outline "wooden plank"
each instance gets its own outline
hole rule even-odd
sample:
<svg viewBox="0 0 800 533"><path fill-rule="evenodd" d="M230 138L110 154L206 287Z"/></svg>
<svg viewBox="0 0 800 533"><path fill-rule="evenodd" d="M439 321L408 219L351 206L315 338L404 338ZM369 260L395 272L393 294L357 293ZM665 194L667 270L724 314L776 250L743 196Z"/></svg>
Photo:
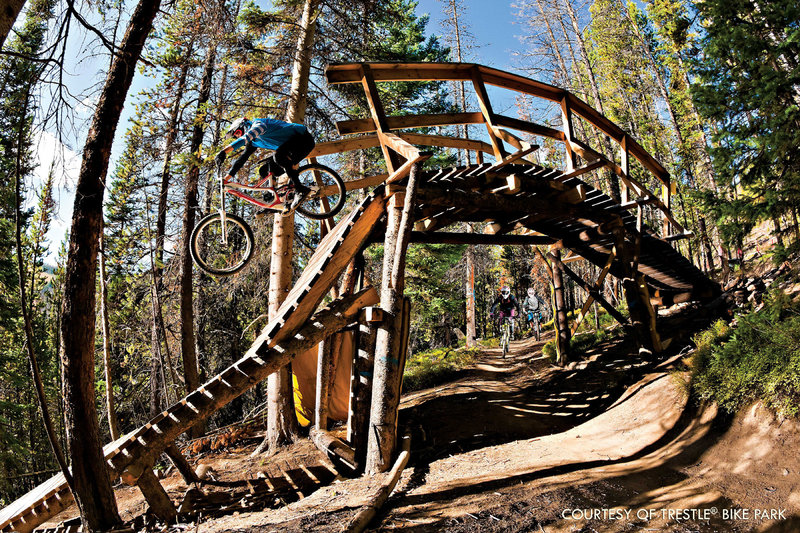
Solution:
<svg viewBox="0 0 800 533"><path fill-rule="evenodd" d="M361 149L365 149L380 146L380 142L377 135L371 134L357 137L317 143L315 147L307 157L310 158L315 158L323 156Z"/></svg>
<svg viewBox="0 0 800 533"><path fill-rule="evenodd" d="M535 135L551 138L565 142L564 132L550 127L501 115L494 115L494 123L499 126L507 127Z"/></svg>
<svg viewBox="0 0 800 533"><path fill-rule="evenodd" d="M352 258L358 251L371 231L373 226L384 213L384 200L382 195L374 194L365 201L364 211L360 213L355 210L338 224L336 228L323 239L318 246L314 257L326 256L333 251L327 266L320 279L307 292L308 278L317 274L307 268L288 295L284 303L275 315L279 317L284 315L284 308L292 306L300 293L306 293L300 305L290 315L277 333L272 334L273 328L268 324L248 351L247 355L255 355L281 342L288 332L305 322ZM339 230L343 232L354 218L357 213L357 223L348 234L348 237L344 243L338 244Z"/></svg>
<svg viewBox="0 0 800 533"><path fill-rule="evenodd" d="M386 121L390 130L468 124L481 124L485 122L481 112L467 112L465 113L425 114L415 115L393 116L386 117ZM335 124L340 135L370 133L378 131L378 127L372 118L339 121Z"/></svg>
<svg viewBox="0 0 800 533"><path fill-rule="evenodd" d="M466 139L448 136L427 134L403 132L396 135L410 143L428 146L435 146L459 149L465 149L488 153L492 153L492 149L491 145L483 141L472 139Z"/></svg>
<svg viewBox="0 0 800 533"><path fill-rule="evenodd" d="M411 243L453 244L486 245L539 245L552 244L553 240L551 237L542 235L501 235L472 233L434 232L427 232L411 231Z"/></svg>

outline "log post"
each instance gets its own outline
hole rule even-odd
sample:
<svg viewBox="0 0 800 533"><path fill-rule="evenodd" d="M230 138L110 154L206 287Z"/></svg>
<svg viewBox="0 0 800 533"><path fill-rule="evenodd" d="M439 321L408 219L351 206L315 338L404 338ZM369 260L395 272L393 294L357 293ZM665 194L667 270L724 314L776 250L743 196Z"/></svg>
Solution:
<svg viewBox="0 0 800 533"><path fill-rule="evenodd" d="M552 289L553 293L552 298L554 325L556 336L556 347L557 355L556 362L560 365L565 365L569 357L570 337L570 331L567 316L564 288L563 272L564 272L563 264L560 259L560 249L554 246L548 254L552 264Z"/></svg>
<svg viewBox="0 0 800 533"><path fill-rule="evenodd" d="M188 461L180 451L176 445L173 443L165 448L164 452L181 475L187 485L198 482L199 480L194 470Z"/></svg>
<svg viewBox="0 0 800 533"><path fill-rule="evenodd" d="M156 477L151 468L145 468L136 483L149 505L154 514L164 523L168 523L174 520L177 515L177 511L168 495Z"/></svg>
<svg viewBox="0 0 800 533"><path fill-rule="evenodd" d="M650 301L649 291L643 274L638 271L638 238L633 246L629 246L625 239L624 229L617 229L615 237L615 251L622 267L623 279L621 280L629 312L630 320L633 327L634 335L639 346L653 351L657 353L663 351L659 335L656 328L656 315Z"/></svg>
<svg viewBox="0 0 800 533"><path fill-rule="evenodd" d="M413 220L412 216L419 166L413 165L405 192L397 192L389 199L387 209L387 228L384 245L384 259L382 272L381 307L385 319L377 330L374 375L374 392L371 402L366 464L366 473L373 474L386 471L390 467L396 441L400 386L403 370L401 363L402 315L405 257Z"/></svg>
<svg viewBox="0 0 800 533"><path fill-rule="evenodd" d="M314 422L314 427L319 430L323 431L327 430L328 416L328 407L329 395L333 364L334 349L338 335L334 335L326 339L319 345L318 350L316 381L316 392Z"/></svg>

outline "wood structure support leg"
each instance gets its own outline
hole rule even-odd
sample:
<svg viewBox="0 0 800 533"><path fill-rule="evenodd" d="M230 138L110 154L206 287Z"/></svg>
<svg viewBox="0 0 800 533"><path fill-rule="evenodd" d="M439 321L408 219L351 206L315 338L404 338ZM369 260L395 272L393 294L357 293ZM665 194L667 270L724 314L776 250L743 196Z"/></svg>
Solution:
<svg viewBox="0 0 800 533"><path fill-rule="evenodd" d="M138 479L137 484L154 514L161 520L166 523L173 521L177 515L176 509L166 492L151 469L147 467Z"/></svg>
<svg viewBox="0 0 800 533"><path fill-rule="evenodd" d="M622 265L624 277L621 281L629 311L630 319L637 342L640 346L658 353L662 351L662 347L659 335L656 328L656 315L650 301L649 291L645 282L643 275L637 272L636 264L638 260L636 247L627 242L624 237L624 233L620 230L616 235L616 253Z"/></svg>
<svg viewBox="0 0 800 533"><path fill-rule="evenodd" d="M554 247L548 254L552 265L552 288L553 292L552 299L553 307L554 325L556 336L557 364L562 365L566 364L569 358L570 336L570 331L567 316L563 277L564 271L564 266L560 259L560 249Z"/></svg>
<svg viewBox="0 0 800 533"><path fill-rule="evenodd" d="M374 391L371 403L366 464L366 473L371 474L383 472L390 468L397 437L397 414L401 379L403 371L400 350L402 342L402 299L404 280L405 257L413 222L412 214L419 166L413 165L405 194L397 193L390 198L387 208L387 230L384 245L384 260L382 272L381 306L385 317L377 332L374 379Z"/></svg>
<svg viewBox="0 0 800 533"><path fill-rule="evenodd" d="M194 470L188 461L180 451L176 445L173 443L165 448L165 453L178 471L180 473L186 484L195 483L199 481Z"/></svg>
<svg viewBox="0 0 800 533"><path fill-rule="evenodd" d="M316 393L314 423L314 427L318 430L327 430L328 416L328 405L335 347L339 336L335 334L321 342L318 349L316 380Z"/></svg>

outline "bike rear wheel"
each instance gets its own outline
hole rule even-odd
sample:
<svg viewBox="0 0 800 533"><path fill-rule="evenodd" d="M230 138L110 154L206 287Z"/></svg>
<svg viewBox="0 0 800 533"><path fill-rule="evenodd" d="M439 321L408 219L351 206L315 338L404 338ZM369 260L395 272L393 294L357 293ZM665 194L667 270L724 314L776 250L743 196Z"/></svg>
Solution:
<svg viewBox="0 0 800 533"><path fill-rule="evenodd" d="M344 182L338 174L327 166L316 164L301 166L298 170L300 183L312 190L297 208L300 213L307 217L314 219L325 219L335 216L341 210L344 205L346 194Z"/></svg>
<svg viewBox="0 0 800 533"><path fill-rule="evenodd" d="M191 235L190 250L192 258L199 268L207 273L217 276L230 276L240 271L252 257L254 249L254 236L250 227L241 217L231 214L226 214L226 238L223 242L221 217L219 213L212 213L202 218L195 227Z"/></svg>

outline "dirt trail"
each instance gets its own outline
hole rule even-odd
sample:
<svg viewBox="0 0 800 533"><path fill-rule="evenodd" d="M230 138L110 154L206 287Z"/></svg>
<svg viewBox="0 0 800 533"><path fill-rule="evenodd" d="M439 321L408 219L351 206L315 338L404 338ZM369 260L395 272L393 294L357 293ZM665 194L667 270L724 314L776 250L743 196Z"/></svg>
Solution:
<svg viewBox="0 0 800 533"><path fill-rule="evenodd" d="M412 433L412 459L382 515L372 524L375 531L403 530L412 533L434 531L704 531L800 531L800 460L796 451L800 424L791 421L777 422L757 406L733 419L723 417L714 409L687 402L677 341L672 352L659 357L638 352L630 341L609 341L586 354L583 360L561 369L549 364L541 355L541 342L517 341L506 359L496 350L488 350L452 383L403 396L400 424ZM376 487L376 478L340 479L295 490L302 499L286 498L262 511L230 514L201 522L198 531L338 532ZM283 476L276 465L293 466L288 472L308 471L305 466L316 463L327 468L327 460L305 440L272 459L250 459L248 449L203 458L225 479L253 478L265 471L273 481ZM186 487L173 476L166 484L176 498ZM127 490L128 506L142 505L132 494ZM290 485L297 481L297 475L288 475Z"/></svg>
<svg viewBox="0 0 800 533"><path fill-rule="evenodd" d="M777 423L764 413L751 412L730 421L711 408L687 403L679 355L638 355L630 342L610 342L565 370L551 366L541 356L539 343L514 342L510 356L503 360L498 350L489 350L455 382L404 396L400 423L412 429L412 460L382 515L373 524L374 530L419 532L444 531L800 531L800 462L795 454L800 428L796 423ZM338 482L282 509L266 513L227 517L203 524L203 531L339 531L371 491L367 479ZM723 518L723 512L739 516Z"/></svg>

